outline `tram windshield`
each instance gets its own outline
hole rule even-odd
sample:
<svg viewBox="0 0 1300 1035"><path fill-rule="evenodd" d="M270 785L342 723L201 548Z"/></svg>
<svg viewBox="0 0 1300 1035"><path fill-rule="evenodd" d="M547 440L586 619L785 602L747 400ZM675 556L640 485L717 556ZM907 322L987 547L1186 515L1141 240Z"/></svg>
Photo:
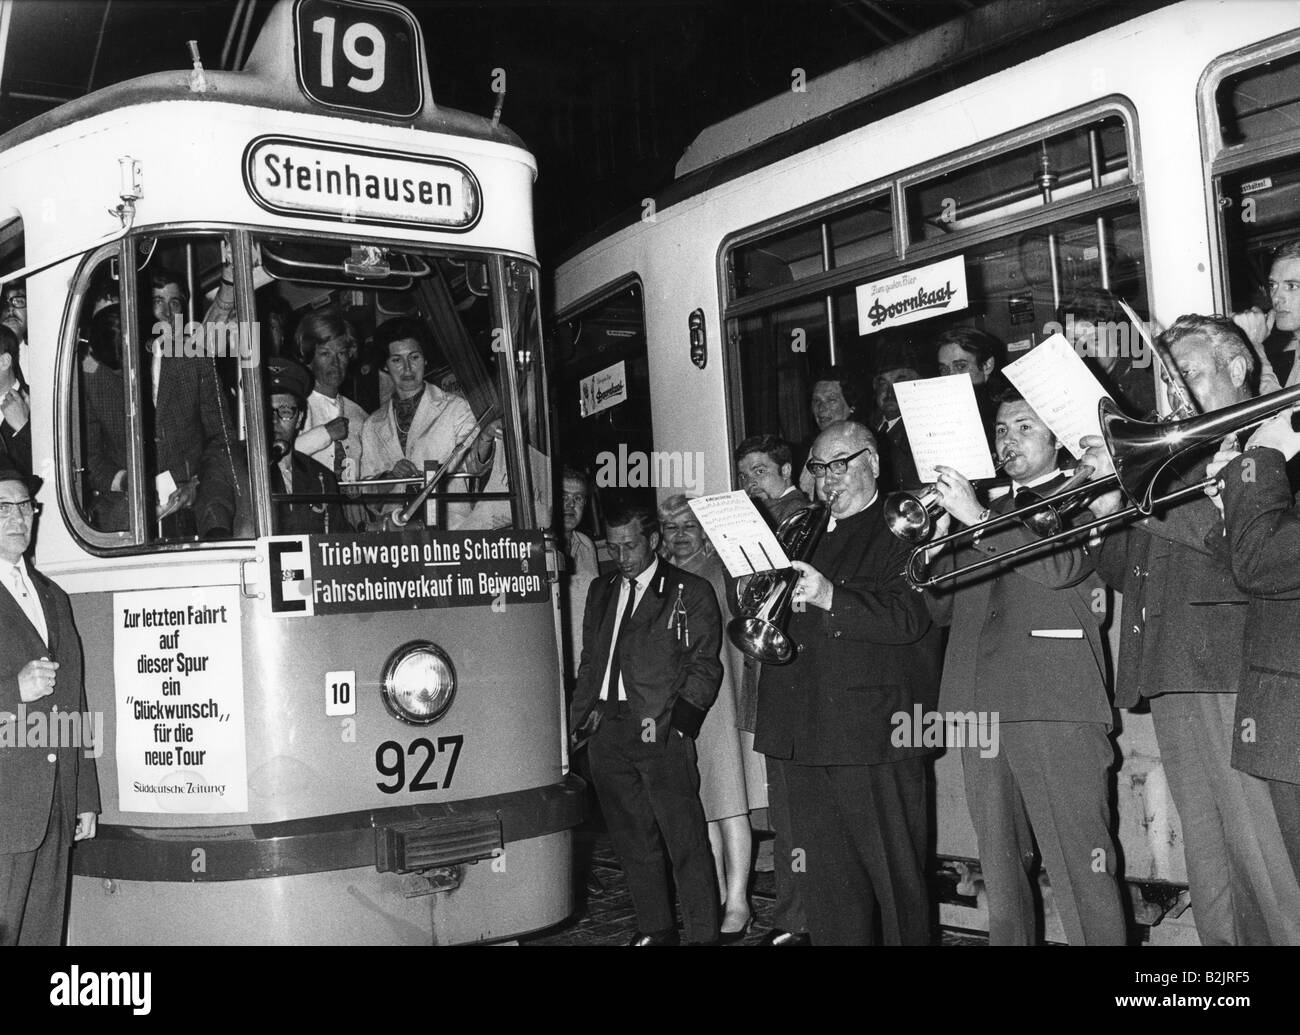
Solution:
<svg viewBox="0 0 1300 1035"><path fill-rule="evenodd" d="M171 545L251 538L259 534L370 533L409 523L450 530L548 526L550 493L536 267L522 261L488 254L406 249L367 242L268 234L184 233L133 239L93 257L84 269L76 304L78 347L72 375L72 492L85 539L97 546ZM250 272L252 304L238 295Z"/></svg>

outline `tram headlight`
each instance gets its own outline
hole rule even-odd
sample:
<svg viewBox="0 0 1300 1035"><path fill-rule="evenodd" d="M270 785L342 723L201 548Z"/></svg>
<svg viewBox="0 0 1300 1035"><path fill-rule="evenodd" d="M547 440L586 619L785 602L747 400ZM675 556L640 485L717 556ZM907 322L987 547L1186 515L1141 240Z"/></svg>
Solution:
<svg viewBox="0 0 1300 1035"><path fill-rule="evenodd" d="M456 686L456 675L449 656L437 645L427 641L415 641L405 645L392 654L385 664L381 681L381 693L384 704L390 713L401 721L415 725L427 725L436 721L447 711L454 697Z"/></svg>

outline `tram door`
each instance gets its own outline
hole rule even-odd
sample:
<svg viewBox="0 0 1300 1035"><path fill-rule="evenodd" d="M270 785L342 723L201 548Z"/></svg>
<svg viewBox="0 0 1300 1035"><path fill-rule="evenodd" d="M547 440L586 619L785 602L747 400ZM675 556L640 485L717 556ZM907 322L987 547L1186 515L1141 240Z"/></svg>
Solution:
<svg viewBox="0 0 1300 1035"><path fill-rule="evenodd" d="M1300 53L1294 53L1223 76L1214 89L1212 110L1217 123L1204 127L1216 149L1221 149L1214 166L1213 197L1217 211L1225 311L1239 312L1255 306L1273 316L1274 327L1264 342L1265 352L1284 385L1290 375L1300 376L1300 365L1296 361L1296 331L1300 326L1300 247L1293 256L1286 252L1274 262L1275 251L1300 242L1300 137L1295 128L1300 109Z"/></svg>
<svg viewBox="0 0 1300 1035"><path fill-rule="evenodd" d="M560 377L558 424L565 464L588 473L595 488L588 518L600 529L601 515L631 504L655 505L651 393L642 285L636 280L624 283L602 297L562 316L558 330Z"/></svg>

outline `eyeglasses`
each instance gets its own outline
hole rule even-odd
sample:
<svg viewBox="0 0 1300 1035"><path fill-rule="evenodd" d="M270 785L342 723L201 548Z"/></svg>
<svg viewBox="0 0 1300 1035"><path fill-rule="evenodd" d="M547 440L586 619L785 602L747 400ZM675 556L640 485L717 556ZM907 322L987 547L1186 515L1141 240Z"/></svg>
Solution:
<svg viewBox="0 0 1300 1035"><path fill-rule="evenodd" d="M288 422L296 420L300 412L299 408L295 407L282 406L280 407L272 407L272 412L277 419Z"/></svg>
<svg viewBox="0 0 1300 1035"><path fill-rule="evenodd" d="M871 447L867 446L848 456L831 460L826 462L808 461L805 466L808 471L815 479L823 477L828 473L838 475L845 473L848 467L849 462L864 453L870 451Z"/></svg>
<svg viewBox="0 0 1300 1035"><path fill-rule="evenodd" d="M25 500L9 502L0 502L0 520L6 519L16 514L23 517L27 517L39 513L40 505L30 498Z"/></svg>
<svg viewBox="0 0 1300 1035"><path fill-rule="evenodd" d="M562 503L565 504L585 505L587 497L582 494L576 494L564 493L562 496Z"/></svg>
<svg viewBox="0 0 1300 1035"><path fill-rule="evenodd" d="M19 294L14 294L4 298L2 303L0 303L0 308L26 309L27 301L25 295Z"/></svg>

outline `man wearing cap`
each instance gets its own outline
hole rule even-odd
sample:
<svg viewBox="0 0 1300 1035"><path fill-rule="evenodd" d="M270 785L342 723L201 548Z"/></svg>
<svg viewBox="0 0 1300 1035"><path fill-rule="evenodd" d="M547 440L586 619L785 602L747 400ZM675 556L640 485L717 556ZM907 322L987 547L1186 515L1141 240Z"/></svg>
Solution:
<svg viewBox="0 0 1300 1035"><path fill-rule="evenodd" d="M277 357L267 362L269 414L268 423L271 430L271 460L270 479L275 511L275 534L302 534L336 532L350 530L338 501L317 501L296 503L289 500L274 500L276 495L338 495L339 487L333 473L322 464L294 448L296 440L306 421L308 401L311 390L311 375L303 366L287 358Z"/></svg>
<svg viewBox="0 0 1300 1035"><path fill-rule="evenodd" d="M88 722L67 722L68 713L89 716L82 681L81 648L67 595L25 561L35 520L35 506L27 477L14 469L0 469L0 945L59 945L62 936L72 841L95 836L99 797ZM38 719L49 734L37 745L31 736ZM53 717L56 709L65 714L56 722Z"/></svg>

